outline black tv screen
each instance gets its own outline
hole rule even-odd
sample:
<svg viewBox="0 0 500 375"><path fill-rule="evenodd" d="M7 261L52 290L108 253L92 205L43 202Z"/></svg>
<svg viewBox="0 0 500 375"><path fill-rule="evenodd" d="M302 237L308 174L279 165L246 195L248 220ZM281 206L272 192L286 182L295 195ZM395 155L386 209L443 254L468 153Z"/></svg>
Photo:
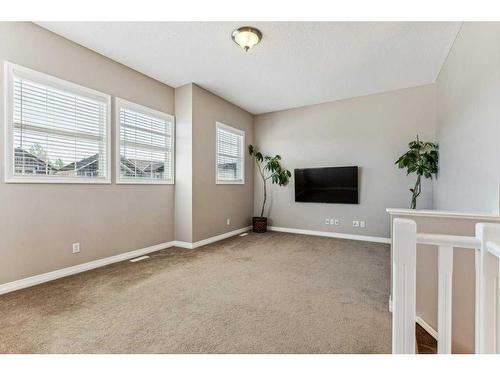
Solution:
<svg viewBox="0 0 500 375"><path fill-rule="evenodd" d="M331 203L358 204L358 166L350 167L335 167L295 169L294 177L295 181L295 202L302 202Z"/></svg>

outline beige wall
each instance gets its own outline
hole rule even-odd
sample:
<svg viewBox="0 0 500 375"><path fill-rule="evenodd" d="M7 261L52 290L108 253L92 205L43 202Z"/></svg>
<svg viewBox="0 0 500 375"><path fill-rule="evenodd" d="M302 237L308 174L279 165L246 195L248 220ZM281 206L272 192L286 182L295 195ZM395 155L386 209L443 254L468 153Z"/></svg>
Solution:
<svg viewBox="0 0 500 375"><path fill-rule="evenodd" d="M0 186L0 284L22 278L169 241L174 239L174 186L134 185L115 185L113 164L113 183L109 185L6 184L3 179L4 158L3 141L0 147L0 172L2 176ZM70 81L168 113L174 114L174 89L30 23L1 23L0 25L0 61L7 60ZM72 255L71 248L73 242L81 242L81 253ZM3 120L3 99L1 116Z"/></svg>
<svg viewBox="0 0 500 375"><path fill-rule="evenodd" d="M386 207L408 207L410 198L408 188L414 184L414 176L407 177L405 172L394 165L394 161L407 150L407 145L418 133L422 139L434 140L435 118L435 89L433 85L419 87L277 112L255 116L255 143L264 153L280 154L283 158L284 165L293 172L294 168L359 165L360 169L360 199L358 205L306 203L295 203L294 198L294 180L286 187L272 187L267 213L273 226L315 230L384 237L389 237L389 221L385 211ZM432 185L425 181L419 203L420 208L432 208ZM261 181L255 178L255 213L260 212L262 190ZM366 228L352 228L352 220L366 220ZM325 218L337 218L342 223L338 226L325 225Z"/></svg>
<svg viewBox="0 0 500 375"><path fill-rule="evenodd" d="M216 185L215 180L216 122L221 122L225 124L245 131L246 146L253 142L253 116L249 113L227 101L196 85L193 85L193 238L194 242L248 226L252 215L253 205L253 167L252 162L246 152L245 184ZM230 225L226 224L226 218L230 218Z"/></svg>
<svg viewBox="0 0 500 375"><path fill-rule="evenodd" d="M440 209L491 212L499 213L500 166L500 23L464 23L437 80L437 136L440 147L440 170L435 189L435 208Z"/></svg>

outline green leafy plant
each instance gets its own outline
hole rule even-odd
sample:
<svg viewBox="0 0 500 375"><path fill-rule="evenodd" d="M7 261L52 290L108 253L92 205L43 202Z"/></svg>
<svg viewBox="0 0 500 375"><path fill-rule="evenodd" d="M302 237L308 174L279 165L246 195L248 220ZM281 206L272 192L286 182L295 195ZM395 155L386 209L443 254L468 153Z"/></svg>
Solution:
<svg viewBox="0 0 500 375"><path fill-rule="evenodd" d="M417 199L421 192L421 178L423 177L432 179L434 174L436 176L438 169L438 145L434 143L420 141L418 135L417 136L416 140L409 143L409 150L398 159L395 163L400 169L406 168L408 174L413 173L417 173L417 179L414 188L409 189L412 194L410 206L411 209L415 209L416 205Z"/></svg>
<svg viewBox="0 0 500 375"><path fill-rule="evenodd" d="M43 146L38 143L36 143L30 146L29 152L33 155L44 161L49 161L48 153L47 152L44 148Z"/></svg>
<svg viewBox="0 0 500 375"><path fill-rule="evenodd" d="M65 165L63 161L61 161L63 160L59 158L55 161L54 166L58 169L62 169Z"/></svg>
<svg viewBox="0 0 500 375"><path fill-rule="evenodd" d="M267 185L266 187L267 180L271 180L272 184L278 184L279 186L283 186L287 185L291 176L291 172L281 166L281 156L279 155L272 156L264 155L256 149L253 145L249 145L248 148L249 154L255 159L258 170L264 186L264 197L260 217L263 217L267 196Z"/></svg>

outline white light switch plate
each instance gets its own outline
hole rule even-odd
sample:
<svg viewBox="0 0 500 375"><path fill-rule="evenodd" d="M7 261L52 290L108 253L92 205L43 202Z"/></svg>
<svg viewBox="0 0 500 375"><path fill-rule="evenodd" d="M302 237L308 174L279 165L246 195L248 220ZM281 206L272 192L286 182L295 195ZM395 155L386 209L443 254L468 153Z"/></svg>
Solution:
<svg viewBox="0 0 500 375"><path fill-rule="evenodd" d="M80 244L78 243L73 243L72 247L72 251L73 255L75 253L79 253L80 251Z"/></svg>
<svg viewBox="0 0 500 375"><path fill-rule="evenodd" d="M365 228L366 226L366 225L365 221L360 221L360 226L361 228Z"/></svg>

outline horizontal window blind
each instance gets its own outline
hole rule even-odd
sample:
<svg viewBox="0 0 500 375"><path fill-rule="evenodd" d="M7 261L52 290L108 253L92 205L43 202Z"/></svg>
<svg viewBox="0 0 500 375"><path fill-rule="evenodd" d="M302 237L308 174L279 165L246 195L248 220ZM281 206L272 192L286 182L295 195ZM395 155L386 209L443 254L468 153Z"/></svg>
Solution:
<svg viewBox="0 0 500 375"><path fill-rule="evenodd" d="M216 142L217 154L216 158L217 172L217 181L222 183L227 182L243 182L243 161L244 137L244 133L241 131L222 124L217 124Z"/></svg>
<svg viewBox="0 0 500 375"><path fill-rule="evenodd" d="M108 105L106 101L100 101L91 96L77 95L72 91L67 91L13 75L12 113L13 117L12 128L14 154L13 171L13 176L26 176L43 178L49 176L53 179L79 179L83 178L102 179L107 176L107 115Z"/></svg>
<svg viewBox="0 0 500 375"><path fill-rule="evenodd" d="M144 181L172 181L174 172L173 157L173 118L169 115L162 116L135 110L133 107L129 108L126 104L121 104L119 108L119 123L120 141L119 145L120 151L120 180L130 180L139 182Z"/></svg>

